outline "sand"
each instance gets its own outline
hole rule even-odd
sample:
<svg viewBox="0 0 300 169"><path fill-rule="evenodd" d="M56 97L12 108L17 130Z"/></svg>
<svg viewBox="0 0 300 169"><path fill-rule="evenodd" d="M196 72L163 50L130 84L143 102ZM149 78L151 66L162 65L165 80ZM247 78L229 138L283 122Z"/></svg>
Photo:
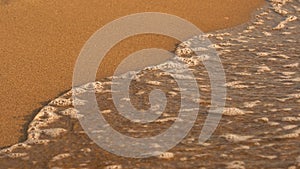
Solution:
<svg viewBox="0 0 300 169"><path fill-rule="evenodd" d="M16 1L2 0L0 3L0 44L1 48L0 55L0 95L0 147L8 146L22 140L28 123L42 106L62 92L69 89L71 86L73 66L82 46L93 33L107 23L122 16L139 12L153 11L169 13L179 16L188 20L196 25L206 32L235 26L243 23L249 20L251 12L264 4L264 0L194 0L187 2L175 0L160 1L132 0L126 3L122 0L106 1L93 0L88 2L77 0L49 0L45 1L33 0L24 0ZM112 75L114 69L119 62L129 54L140 49L152 47L158 47L170 50L174 49L176 41L172 39L160 36L148 35L144 35L125 40L113 48L101 66L105 68L99 71L98 78L104 77ZM163 61L157 59L154 63Z"/></svg>
<svg viewBox="0 0 300 169"><path fill-rule="evenodd" d="M299 124L300 120L300 101L299 42L299 11L300 1L278 0L269 0L267 6L256 11L250 21L244 24L233 28L211 32L207 34L214 45L202 44L203 36L196 36L177 46L176 51L177 55L165 62L146 69L132 80L130 91L131 98L123 95L119 107L130 101L136 108L146 110L148 107L148 93L154 89L162 89L168 98L168 103L162 115L152 123L134 123L120 115L112 101L111 94L120 95L116 90L110 91L111 78L103 78L98 81L77 88L76 97L81 99L72 103L72 91L67 92L54 99L41 109L28 126L27 139L19 143L0 150L0 163L2 168L102 168L106 169L139 168L287 168L292 169L300 167L300 152L299 148L300 128ZM207 67L202 65L213 60L213 54L201 55L186 51L197 50L202 51L213 48L217 50L222 61L226 75L226 84L221 85L227 87L226 105L223 111L223 116L212 136L205 143L199 144L199 135L206 126L204 122L211 117L215 118L210 122L216 122L215 115L207 112L210 107L212 89L209 80ZM112 140L112 132L107 133L106 129L112 127L121 134L136 138L147 137L160 134L168 128L175 127L179 130L175 133L170 135L161 142L156 139L152 140L152 144L145 146L152 149L154 154L143 153L139 155L154 155L153 157L142 159L128 158L116 155L111 150L97 144L85 133L94 133L97 140L108 145L113 145L114 150L120 148L130 154L140 153L143 151L134 151L135 146L144 145L133 140L128 144L125 139ZM197 104L201 107L193 127L185 138L173 148L159 155L157 150L167 142L174 141L174 136L182 134L182 125L175 122L182 121L184 125L189 125L185 118L193 116L195 112L194 106L183 106L185 117L177 113L182 100ZM95 129L92 122L100 122L91 117L90 111L83 111L74 105L88 105L84 97L90 90L93 85L96 90L96 95L101 112L108 124ZM178 87L176 82L166 74L159 71L160 67L173 70L176 68L176 77L185 81L184 85ZM195 93L186 95L184 91L190 89L193 79L197 80L200 98L195 99ZM195 78L192 78L175 63L180 59L193 71ZM134 75L132 71L115 77L120 80ZM82 131L82 123L83 119L88 119L89 130ZM123 83L113 83L118 85Z"/></svg>

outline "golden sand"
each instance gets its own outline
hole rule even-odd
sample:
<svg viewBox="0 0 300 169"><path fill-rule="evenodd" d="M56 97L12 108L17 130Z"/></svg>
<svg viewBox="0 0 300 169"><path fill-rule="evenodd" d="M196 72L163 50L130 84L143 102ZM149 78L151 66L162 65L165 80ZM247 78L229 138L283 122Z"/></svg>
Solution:
<svg viewBox="0 0 300 169"><path fill-rule="evenodd" d="M193 23L206 32L234 26L246 22L250 17L253 11L264 4L264 0L193 0L189 1L169 0L164 1L146 0L132 0L128 1L120 0L110 0L112 1L98 0L85 1L79 0L46 0L42 1L38 0L2 0L0 3L0 44L1 48L0 55L0 94L0 147L7 146L17 142L22 138L26 124L32 117L35 109L39 109L46 101L52 99L60 93L70 88L71 86L73 67L76 59L82 47L87 40L93 33L104 25L120 17L134 13L151 11L169 13L183 18ZM131 53L144 48L157 47L172 50L176 41L166 37L154 35L143 35L127 39L116 45L108 54L102 65L106 69L101 69L98 74L99 78L112 75L114 70L120 61ZM162 61L156 59L154 63Z"/></svg>

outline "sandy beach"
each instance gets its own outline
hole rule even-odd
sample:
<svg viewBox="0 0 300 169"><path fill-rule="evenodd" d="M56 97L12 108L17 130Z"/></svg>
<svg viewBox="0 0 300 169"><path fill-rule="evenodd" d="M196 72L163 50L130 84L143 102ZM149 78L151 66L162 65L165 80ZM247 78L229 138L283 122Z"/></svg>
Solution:
<svg viewBox="0 0 300 169"><path fill-rule="evenodd" d="M1 16L8 16L0 20L0 24L12 25L6 36L7 44L3 42L5 55L0 74L8 80L1 80L6 95L0 96L12 102L0 102L7 107L7 114L2 115L3 127L3 140L12 145L0 149L0 168L45 168L58 169L63 168L86 169L101 168L106 169L149 168L166 169L188 168L195 169L224 168L228 169L263 168L296 169L300 167L300 106L300 61L299 57L300 31L300 0L269 0L260 8L254 9L242 18L250 20L238 25L232 23L226 25L230 19L242 15L239 10L251 9L246 1L193 1L193 3L181 4L177 1L166 1L158 4L153 1L139 2L143 7L133 10L133 4L102 3L94 1L90 5L77 3L71 5L49 2L45 6L36 1L2 1ZM70 90L71 74L74 62L83 43L99 26L113 20L112 16L130 13L137 10L148 11L157 10L163 12L175 13L195 23L209 33L193 36L180 43L163 36L145 35L129 38L116 45L109 53L99 72L96 82L87 82ZM130 71L111 77L113 70L121 60L138 49L157 47L173 51L176 55L165 61L163 57L149 59L153 65L138 71ZM223 21L218 15L212 23L213 14L216 9L221 10ZM115 11L98 11L95 6L102 4L101 9L115 9ZM139 61L128 68L144 67ZM29 109L30 105L35 110L15 112L15 109ZM25 13L32 13L30 22L25 19ZM161 90L165 96L156 94L155 90ZM53 17L54 11L63 18ZM95 14L104 16L97 20ZM56 27L50 24L55 22L60 24ZM83 26L87 23L92 23L91 27ZM24 139L18 141L23 132ZM30 43L24 42L25 35ZM20 14L12 16L13 11ZM224 15L231 12L232 17ZM206 16L200 22L200 16ZM127 106L132 105L137 111ZM199 13L193 14L197 8ZM96 96L94 102L90 99ZM39 27L32 26L32 22ZM215 26L207 28L210 24ZM83 8L90 10L85 12Z"/></svg>
<svg viewBox="0 0 300 169"><path fill-rule="evenodd" d="M71 84L73 68L76 59L82 47L89 37L97 30L107 23L122 16L134 13L152 11L168 13L173 14L188 20L196 25L205 32L232 27L243 23L250 19L252 11L266 3L262 0L193 0L188 3L179 0L173 1L169 0L165 1L147 1L131 0L126 2L121 0L107 1L103 1L93 0L88 2L79 0L47 0L43 1L37 0L2 0L0 3L0 32L1 42L0 61L1 65L0 70L0 147L8 146L23 140L28 123L42 106L61 93L71 88ZM145 35L131 38L130 38L116 45L108 54L101 66L106 69L99 70L98 78L110 76L120 61L132 52L145 48L154 47L158 47L170 50L174 49L176 41L172 39L161 36L153 35ZM163 61L158 59L152 62L157 63Z"/></svg>

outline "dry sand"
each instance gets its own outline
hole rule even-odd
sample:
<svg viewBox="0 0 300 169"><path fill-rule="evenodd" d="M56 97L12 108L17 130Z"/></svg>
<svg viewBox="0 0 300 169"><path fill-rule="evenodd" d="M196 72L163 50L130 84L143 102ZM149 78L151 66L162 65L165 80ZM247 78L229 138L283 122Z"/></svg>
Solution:
<svg viewBox="0 0 300 169"><path fill-rule="evenodd" d="M39 109L46 102L71 87L72 73L75 61L83 45L86 41L94 32L107 23L122 16L138 12L155 11L173 14L188 20L196 25L206 32L233 26L246 22L249 18L252 11L264 4L264 0L193 0L188 2L175 0L160 1L138 0L125 1L121 0L107 1L92 0L88 2L80 0L46 0L42 1L38 0L2 0L0 3L0 47L1 45L0 58L1 63L0 72L0 147L7 146L17 142L22 138L26 124L32 117L35 109ZM176 41L172 39L160 36L143 35L125 40L114 47L102 64L105 68L98 73L99 78L111 75L114 69L119 62L129 54L140 49L152 47L160 47L168 50L172 50ZM156 60L157 63L162 60Z"/></svg>

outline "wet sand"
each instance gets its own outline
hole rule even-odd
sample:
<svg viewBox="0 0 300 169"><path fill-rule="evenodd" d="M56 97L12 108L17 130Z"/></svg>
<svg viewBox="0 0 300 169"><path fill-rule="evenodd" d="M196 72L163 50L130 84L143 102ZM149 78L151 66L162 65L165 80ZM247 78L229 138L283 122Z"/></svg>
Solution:
<svg viewBox="0 0 300 169"><path fill-rule="evenodd" d="M29 120L30 121L40 108L60 93L71 87L72 74L74 63L83 45L86 41L94 32L107 23L119 17L133 13L151 11L163 12L177 15L190 21L201 28L204 32L235 26L247 21L252 11L258 7L264 4L264 0L194 0L187 3L183 1L144 1L132 0L125 3L121 0L111 1L102 1L94 0L89 2L77 0L72 1L68 0L53 0L49 1L31 0L2 0L0 3L0 34L1 40L0 44L1 48L0 55L0 94L0 147L7 146L22 140ZM112 74L114 69L119 62L129 54L140 49L152 47L158 47L170 50L174 49L176 41L172 39L160 36L149 36L145 35L126 40L115 46L111 51L101 66L106 67L97 73L99 78L108 76ZM163 60L156 60L154 63L159 62Z"/></svg>
<svg viewBox="0 0 300 169"><path fill-rule="evenodd" d="M130 102L137 107L145 110L149 106L148 93L154 89L162 89L166 94L169 103L161 116L152 123L133 123L119 114L112 102L111 94L120 94L120 92L109 90L112 83L110 78L103 78L96 82L84 85L75 90L78 101L72 102L71 94L75 91L69 91L61 95L42 108L28 127L27 140L14 145L5 149L0 150L0 162L2 168L98 168L111 169L134 168L252 168L282 168L295 169L300 167L300 152L299 148L300 128L299 124L300 118L300 89L299 30L299 23L300 1L278 0L268 1L268 5L257 11L251 21L240 26L207 34L196 36L177 46L175 53L178 55L164 63L146 69L136 77L130 72L114 77L122 79L132 76L137 78L131 82L130 97L122 97L120 106ZM160 155L144 159L136 159L117 156L104 150L88 137L81 127L78 120L88 118L87 112L81 111L74 104L78 106L88 104L85 100L84 95L89 93L91 86L95 88L98 103L102 114L110 125L96 130L90 127L89 131L95 133L99 141L110 140L111 135L105 135L105 128L112 127L122 134L138 138L157 135L172 125L180 129L175 123L185 119L177 114L180 102L186 100L200 105L197 119L192 129L184 139L175 147ZM203 63L213 61L213 53L208 52L206 56L187 51L209 51L216 48L222 61L226 75L226 85L227 91L226 104L221 121L214 133L205 143L199 144L198 137L204 126L204 120L208 118L208 111L211 99L211 89L207 70ZM197 80L200 99L192 99L194 94L179 97L192 83L193 79ZM183 80L187 86L178 87L174 79L158 70L162 67L174 70L177 78ZM194 74L195 79L180 69L175 69L177 60L183 60ZM190 116L194 109L188 106L184 114ZM203 43L203 37L208 37L214 45ZM117 144L123 148L129 146L119 139ZM155 149L166 144L151 144L150 148ZM138 143L132 142L130 146Z"/></svg>
<svg viewBox="0 0 300 169"><path fill-rule="evenodd" d="M120 107L130 102L138 108L145 110L149 107L148 93L154 89L160 89L165 92L169 103L161 116L152 123L133 123L119 114L110 97L113 93L118 95L122 92L109 90L112 83L110 78L105 78L95 82L81 86L75 90L77 101L73 102L72 93L75 91L69 91L61 95L42 108L28 126L27 140L14 145L5 149L0 150L0 162L2 168L100 168L108 169L139 168L241 168L269 168L296 169L300 167L300 124L300 89L299 30L299 23L300 1L274 0L254 14L252 20L240 26L194 37L177 46L176 51L177 55L165 62L144 70L137 77L130 72L114 77L118 79L124 79L135 76L130 89L130 97L125 96L121 97ZM89 105L84 96L90 92L91 87L95 87L98 104L105 119L109 124L97 129L89 128L90 132L95 133L99 141L109 141L105 145L112 145L111 138L111 132L106 133L107 128L112 127L122 134L137 138L153 136L161 133L171 126L178 128L177 133L169 137L162 142L149 145L152 150L164 146L170 137L181 133L177 121L182 121L185 126L187 121L183 117L178 115L179 103L186 99L189 103L199 104L200 108L197 119L188 135L177 145L163 154L143 159L126 158L118 156L104 150L88 137L78 121L87 118L89 126L94 119L89 119L90 111L81 111L78 105ZM213 53L209 52L205 56L186 51L198 50L202 53L211 49L216 49L222 61L226 75L226 85L227 91L226 104L221 121L214 133L205 143L199 145L198 138L208 116L211 98L211 88L207 70L203 63L213 61ZM201 99L193 99L193 94L182 96L182 91L189 89L193 79L197 80ZM173 78L160 71L161 66L175 71L176 78L184 81L186 85L179 88ZM178 59L184 61L194 73L195 79L187 74L175 65ZM119 138L117 146L125 147L139 144L134 141L127 145ZM195 112L193 108L187 107L184 114L188 117ZM214 45L203 43L203 37L208 37ZM132 149L127 149L127 153L132 153Z"/></svg>

